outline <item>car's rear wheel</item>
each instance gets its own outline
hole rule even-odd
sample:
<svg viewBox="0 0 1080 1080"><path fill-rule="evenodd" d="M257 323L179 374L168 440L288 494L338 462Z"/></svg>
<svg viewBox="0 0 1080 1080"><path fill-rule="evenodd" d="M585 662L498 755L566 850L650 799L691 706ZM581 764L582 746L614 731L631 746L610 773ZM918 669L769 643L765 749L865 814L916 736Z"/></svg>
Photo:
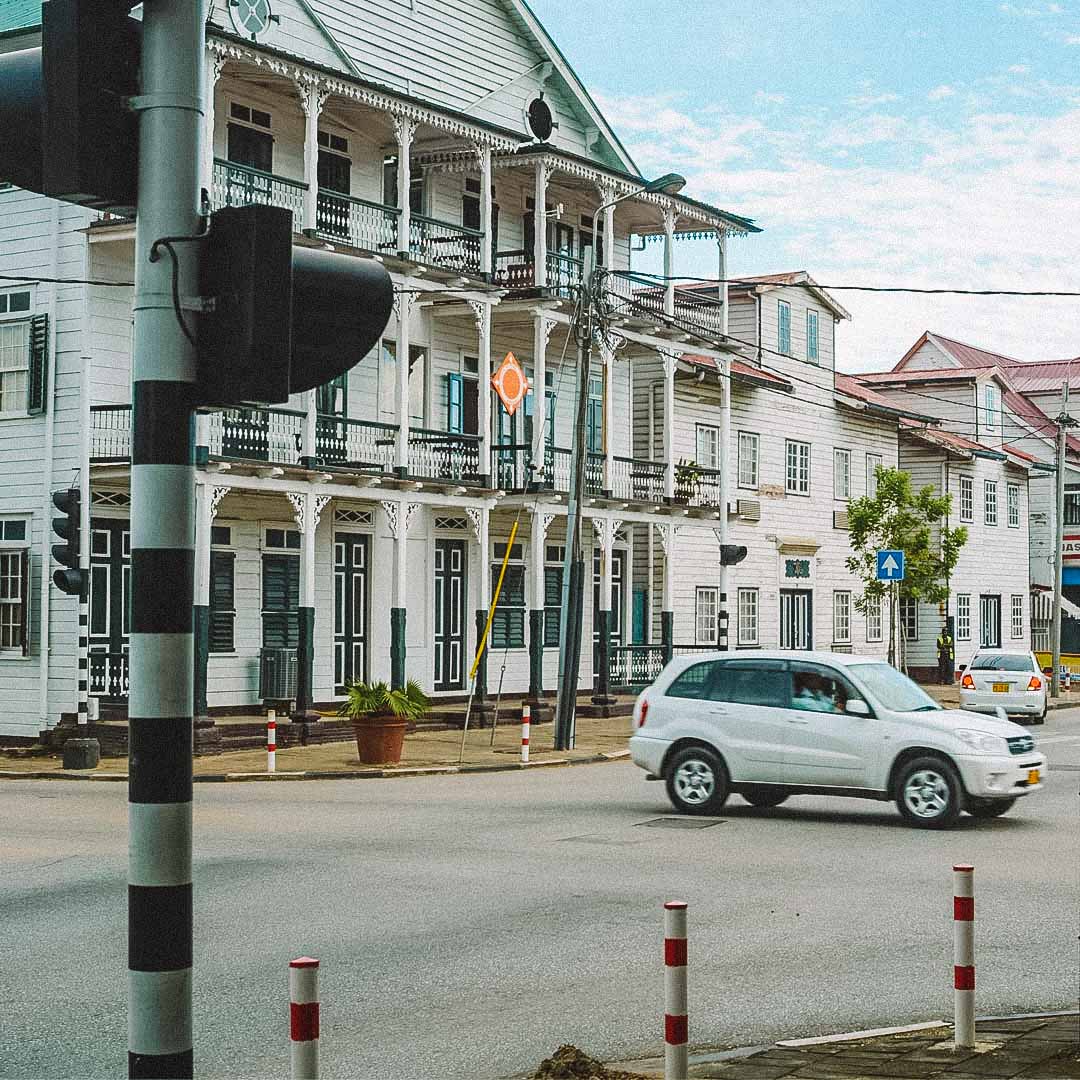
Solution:
<svg viewBox="0 0 1080 1080"><path fill-rule="evenodd" d="M901 814L909 824L919 828L934 829L950 828L957 822L962 810L963 792L959 779L952 765L942 758L926 756L914 759L906 763L899 773L896 786L896 803Z"/></svg>
<svg viewBox="0 0 1080 1080"><path fill-rule="evenodd" d="M772 808L780 805L789 798L789 792L781 788L758 787L745 789L741 792L742 796L750 805L760 808Z"/></svg>
<svg viewBox="0 0 1080 1080"><path fill-rule="evenodd" d="M686 747L674 754L667 767L665 774L667 793L674 807L684 813L700 815L716 814L726 802L729 792L728 772L718 754L705 747L695 745Z"/></svg>
<svg viewBox="0 0 1080 1080"><path fill-rule="evenodd" d="M1016 798L996 799L969 797L965 807L968 814L978 819L994 818L1005 814L1016 802Z"/></svg>
<svg viewBox="0 0 1080 1080"><path fill-rule="evenodd" d="M1048 710L1048 703L1044 701L1044 706L1042 712L1033 720L1034 724L1045 724Z"/></svg>

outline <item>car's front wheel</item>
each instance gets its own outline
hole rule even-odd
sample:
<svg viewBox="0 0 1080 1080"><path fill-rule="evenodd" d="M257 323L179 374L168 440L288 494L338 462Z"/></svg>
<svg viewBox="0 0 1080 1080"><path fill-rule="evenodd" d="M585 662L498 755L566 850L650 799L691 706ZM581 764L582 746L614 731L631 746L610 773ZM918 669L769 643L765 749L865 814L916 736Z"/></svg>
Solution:
<svg viewBox="0 0 1080 1080"><path fill-rule="evenodd" d="M684 813L700 815L709 815L717 813L728 799L729 783L726 769L718 754L707 748L695 745L683 748L674 755L668 764L665 775L668 796L675 808Z"/></svg>
<svg viewBox="0 0 1080 1080"><path fill-rule="evenodd" d="M950 828L957 822L963 807L963 793L960 781L953 766L942 758L926 756L907 762L900 771L896 786L896 803L901 814L909 824L919 828L936 829Z"/></svg>
<svg viewBox="0 0 1080 1080"><path fill-rule="evenodd" d="M985 819L997 817L1006 813L1016 802L1016 798L996 799L969 797L965 808L968 814L978 819Z"/></svg>
<svg viewBox="0 0 1080 1080"><path fill-rule="evenodd" d="M743 789L742 796L750 805L760 808L772 808L780 805L789 798L789 793L781 788L760 787Z"/></svg>

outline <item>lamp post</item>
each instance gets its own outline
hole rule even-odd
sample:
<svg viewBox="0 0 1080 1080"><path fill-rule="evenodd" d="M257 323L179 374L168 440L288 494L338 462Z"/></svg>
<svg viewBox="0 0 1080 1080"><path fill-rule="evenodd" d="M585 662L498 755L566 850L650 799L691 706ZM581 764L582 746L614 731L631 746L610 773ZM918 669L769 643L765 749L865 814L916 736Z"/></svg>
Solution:
<svg viewBox="0 0 1080 1080"><path fill-rule="evenodd" d="M593 304L597 293L595 247L599 214L625 200L646 193L676 194L686 185L685 177L670 172L599 206L592 217L593 244L585 250L580 308L582 324L579 328L579 380L568 504L567 531L562 581L559 657L559 687L556 711L556 748L563 751L574 747L574 725L581 650L585 569L581 538L583 497L585 485L587 408L593 333ZM601 661L607 664L606 642L601 649ZM602 637L610 632L608 627L601 627Z"/></svg>

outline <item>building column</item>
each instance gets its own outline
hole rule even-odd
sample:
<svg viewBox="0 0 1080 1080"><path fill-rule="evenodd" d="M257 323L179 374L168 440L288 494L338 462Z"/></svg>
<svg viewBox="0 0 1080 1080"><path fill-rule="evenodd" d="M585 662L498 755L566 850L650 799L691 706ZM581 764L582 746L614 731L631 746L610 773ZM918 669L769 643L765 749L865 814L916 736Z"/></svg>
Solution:
<svg viewBox="0 0 1080 1080"><path fill-rule="evenodd" d="M728 505L732 479L731 428L732 383L730 353L722 352L720 362L722 400L719 421L719 445L720 463L719 494L720 508L719 527L716 531L718 543L722 546L729 542L729 512ZM730 627L729 599L731 591L731 568L721 563L719 579L718 634L719 649L726 651L729 647ZM726 338L728 331L728 302L726 238L722 231L717 234L718 246L719 296L721 304L721 335Z"/></svg>
<svg viewBox="0 0 1080 1080"><path fill-rule="evenodd" d="M662 356L664 378L663 399L663 445L665 465L665 497L668 502L673 501L675 496L674 401L674 380L677 362L679 358L677 354L664 352Z"/></svg>
<svg viewBox="0 0 1080 1080"><path fill-rule="evenodd" d="M398 293L395 306L398 314L397 353L397 382L396 407L398 428L397 437L395 471L399 477L407 477L409 469L410 422L409 413L409 378L410 322L416 294L405 291L412 287L412 280L406 277Z"/></svg>
<svg viewBox="0 0 1080 1080"><path fill-rule="evenodd" d="M477 581L477 607L475 611L475 647L472 654L474 659L484 641L492 589L491 583L490 546L490 510L486 507L466 507L466 513L471 523L478 550ZM477 665L473 689L473 702L479 709L485 705L487 690L487 646Z"/></svg>
<svg viewBox="0 0 1080 1080"><path fill-rule="evenodd" d="M546 534L555 515L534 508L531 517L529 565L531 573L531 605L529 615L529 702L535 709L542 704L544 694L543 677L545 601L546 597L545 578L545 550Z"/></svg>
<svg viewBox="0 0 1080 1080"><path fill-rule="evenodd" d="M671 207L664 210L664 247L663 262L665 282L664 305L664 315L674 316L675 306L675 284L673 279L674 267L674 232L678 213Z"/></svg>
<svg viewBox="0 0 1080 1080"><path fill-rule="evenodd" d="M535 168L534 205L534 284L541 289L547 285L547 246L546 223L546 202L547 186L551 173L551 166L542 161L537 161Z"/></svg>
<svg viewBox="0 0 1080 1080"><path fill-rule="evenodd" d="M208 678L211 566L211 532L218 505L230 489L226 487L196 482L195 583L193 616L194 630L194 677L193 687L194 717L196 726L208 726Z"/></svg>
<svg viewBox="0 0 1080 1080"><path fill-rule="evenodd" d="M303 175L306 186L303 197L302 219L298 230L294 221L294 230L314 235L317 225L318 183L318 126L322 108L328 95L317 79L305 79L296 81L305 120Z"/></svg>
<svg viewBox="0 0 1080 1080"><path fill-rule="evenodd" d="M294 517L301 535L301 549L298 616L297 688L293 718L302 722L314 721L320 719L313 709L313 684L316 560L316 532L322 511L330 500L330 496L318 495L308 491L303 493L285 492L294 509Z"/></svg>
<svg viewBox="0 0 1080 1080"><path fill-rule="evenodd" d="M477 152L479 161L481 190L480 195L480 226L482 234L480 256L480 274L486 282L492 280L494 255L493 244L493 196L492 151L490 144L477 144Z"/></svg>
<svg viewBox="0 0 1080 1080"><path fill-rule="evenodd" d="M661 622L661 642L663 649L663 660L665 665L670 662L673 655L674 631L674 613L673 609L675 556L675 537L679 527L672 524L656 525L663 551L663 580Z"/></svg>
<svg viewBox="0 0 1080 1080"><path fill-rule="evenodd" d="M390 616L391 635L390 639L391 687L395 689L404 688L406 681L406 604L407 559L407 533L413 517L420 504L407 502L402 499L382 502L387 518L389 530L394 541L394 553Z"/></svg>
<svg viewBox="0 0 1080 1080"><path fill-rule="evenodd" d="M550 487L554 479L546 473L547 457L546 428L547 424L546 367L546 349L555 323L547 318L543 309L535 309L533 320L533 440L528 452L527 468L532 470L528 479L532 483Z"/></svg>
<svg viewBox="0 0 1080 1080"><path fill-rule="evenodd" d="M478 471L481 486L487 487L493 472L492 451L491 381L492 370L491 357L492 305L481 301L470 301L478 334L478 425L480 437Z"/></svg>
<svg viewBox="0 0 1080 1080"><path fill-rule="evenodd" d="M416 122L404 116L394 116L393 121L397 145L397 190L399 214L397 247L399 257L408 259L411 246L411 217L410 198L411 176L411 148L416 129Z"/></svg>
<svg viewBox="0 0 1080 1080"><path fill-rule="evenodd" d="M603 248L603 268L610 270L614 268L615 260L615 228L614 223L615 205L606 205L603 214L604 227ZM603 204L611 203L615 198L615 188L606 186L601 188L601 197Z"/></svg>
<svg viewBox="0 0 1080 1080"><path fill-rule="evenodd" d="M300 466L307 468L313 468L317 458L317 394L315 390L311 390L304 393L305 414L301 436L300 459Z"/></svg>
<svg viewBox="0 0 1080 1080"><path fill-rule="evenodd" d="M610 657L611 639L614 628L612 624L613 594L613 547L616 534L622 523L619 519L603 518L592 518L596 539L600 546L601 562L601 581L599 593L599 609L594 612L595 627L598 639L597 658L597 670L594 674L594 686L593 703L601 706L613 703L614 699L610 697Z"/></svg>
<svg viewBox="0 0 1080 1080"><path fill-rule="evenodd" d="M610 497L613 490L614 472L614 440L613 436L614 402L614 371L615 349L611 339L605 336L599 349L603 371L603 436L604 458L602 487L605 495ZM628 492L619 497L628 497Z"/></svg>
<svg viewBox="0 0 1080 1080"><path fill-rule="evenodd" d="M203 162L201 173L200 186L209 192L213 201L214 147L215 133L215 94L216 86L226 62L226 58L216 51L208 49L206 59L206 85L204 97L204 129Z"/></svg>

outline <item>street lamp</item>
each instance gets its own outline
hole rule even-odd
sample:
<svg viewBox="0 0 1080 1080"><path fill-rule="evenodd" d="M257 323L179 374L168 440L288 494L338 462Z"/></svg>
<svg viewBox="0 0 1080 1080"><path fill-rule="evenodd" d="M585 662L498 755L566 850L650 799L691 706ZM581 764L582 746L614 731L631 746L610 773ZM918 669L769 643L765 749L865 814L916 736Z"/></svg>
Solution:
<svg viewBox="0 0 1080 1080"><path fill-rule="evenodd" d="M586 425L592 339L592 306L596 290L596 256L595 248L599 214L627 199L646 193L677 194L686 185L685 177L669 172L599 206L592 216L593 245L585 249L580 312L584 324L579 333L579 382L567 521L567 531L562 581L559 666L559 685L555 724L556 749L572 749L581 645L585 570L581 541L583 496L586 470ZM605 666L608 661L607 629L601 628L600 664Z"/></svg>

